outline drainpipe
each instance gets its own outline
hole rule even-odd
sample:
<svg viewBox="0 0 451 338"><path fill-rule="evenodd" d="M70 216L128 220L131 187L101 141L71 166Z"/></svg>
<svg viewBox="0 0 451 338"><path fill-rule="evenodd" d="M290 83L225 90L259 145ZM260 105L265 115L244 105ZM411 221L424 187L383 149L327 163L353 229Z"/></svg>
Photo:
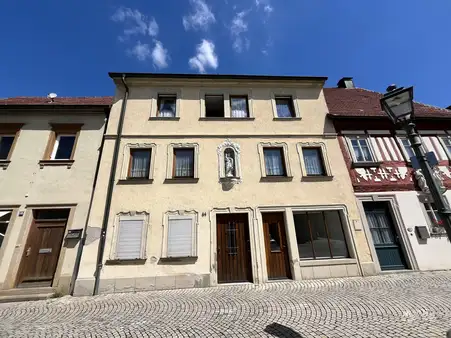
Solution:
<svg viewBox="0 0 451 338"><path fill-rule="evenodd" d="M90 200L87 213L86 220L83 231L83 236L79 244L73 272L69 289L69 293L72 297L74 292L75 287L75 283L78 276L81 260L83 249L86 242L87 234L87 229L91 212L94 194L96 187L97 179L101 160L102 156L105 136L107 130L109 117L109 112L105 120L105 125L103 134L101 142L99 154L96 167Z"/></svg>
<svg viewBox="0 0 451 338"><path fill-rule="evenodd" d="M102 267L102 262L105 248L106 234L111 206L112 196L115 180L115 175L117 167L118 157L120 146L120 142L122 135L126 106L129 94L129 88L125 81L126 76L123 74L121 79L123 84L125 88L125 92L124 97L122 101L120 116L117 129L117 137L116 137L110 174L106 199L104 212L101 233L99 244L96 267L95 274L95 281L93 291L93 295L98 295L99 281L100 274Z"/></svg>

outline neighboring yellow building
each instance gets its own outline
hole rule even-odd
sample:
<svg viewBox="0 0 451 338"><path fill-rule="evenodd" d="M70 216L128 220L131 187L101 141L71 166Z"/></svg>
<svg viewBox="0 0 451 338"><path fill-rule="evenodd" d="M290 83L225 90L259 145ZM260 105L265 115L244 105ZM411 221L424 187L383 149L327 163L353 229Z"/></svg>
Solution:
<svg viewBox="0 0 451 338"><path fill-rule="evenodd" d="M71 281L75 281L74 269L79 251L80 235L85 228L106 119L112 101L112 97L88 98L56 98L55 94L49 94L49 98L25 97L0 99L0 299L5 300L13 298L31 299L48 297L57 292L64 294L70 292Z"/></svg>
<svg viewBox="0 0 451 338"><path fill-rule="evenodd" d="M279 279L304 279L368 275L376 273L361 222L349 176L332 123L326 117L328 111L323 93L324 77L146 74L125 74L111 73L117 89L109 120L88 227L88 241L85 245L74 295L145 290L213 286L220 283L241 282L261 283Z"/></svg>

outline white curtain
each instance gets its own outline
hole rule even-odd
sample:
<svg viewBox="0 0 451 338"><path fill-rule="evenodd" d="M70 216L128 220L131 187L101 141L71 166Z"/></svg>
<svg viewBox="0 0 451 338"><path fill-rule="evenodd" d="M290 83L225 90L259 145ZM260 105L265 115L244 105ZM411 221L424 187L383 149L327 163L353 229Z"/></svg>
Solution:
<svg viewBox="0 0 451 338"><path fill-rule="evenodd" d="M265 161L266 173L269 176L284 176L285 174L283 165L283 161L280 149L265 149L264 152Z"/></svg>
<svg viewBox="0 0 451 338"><path fill-rule="evenodd" d="M278 117L287 118L293 117L293 115L291 110L290 103L288 99L277 99L276 102L276 108Z"/></svg>
<svg viewBox="0 0 451 338"><path fill-rule="evenodd" d="M171 99L161 99L159 110L159 115L162 117L175 117L176 115L176 104L175 100Z"/></svg>
<svg viewBox="0 0 451 338"><path fill-rule="evenodd" d="M175 172L175 176L178 177L193 177L194 175L194 160L193 151L191 150L180 150L180 149L176 151Z"/></svg>
<svg viewBox="0 0 451 338"><path fill-rule="evenodd" d="M232 117L237 118L244 118L248 117L247 105L247 101L246 98L231 98L231 113Z"/></svg>
<svg viewBox="0 0 451 338"><path fill-rule="evenodd" d="M134 151L132 155L132 164L130 176L132 177L139 178L144 178L148 177L148 172L150 164L150 152L146 150L141 150L143 151Z"/></svg>
<svg viewBox="0 0 451 338"><path fill-rule="evenodd" d="M307 175L324 175L324 172L321 158L320 157L320 150L316 148L305 148L307 149L303 149L304 161L307 173Z"/></svg>

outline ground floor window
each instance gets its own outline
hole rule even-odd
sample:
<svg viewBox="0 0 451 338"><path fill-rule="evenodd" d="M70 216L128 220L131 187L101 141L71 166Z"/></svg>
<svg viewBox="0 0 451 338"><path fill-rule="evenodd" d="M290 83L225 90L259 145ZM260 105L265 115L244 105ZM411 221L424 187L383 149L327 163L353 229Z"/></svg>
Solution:
<svg viewBox="0 0 451 338"><path fill-rule="evenodd" d="M345 258L349 257L349 253L344 232L341 211L335 210L330 211L314 211L298 212L294 213L294 219L299 255L300 259L304 260L311 259L320 259Z"/></svg>
<svg viewBox="0 0 451 338"><path fill-rule="evenodd" d="M12 211L10 210L2 210L4 211L0 211L0 248L2 247L2 243L6 235L6 233L9 223L12 213Z"/></svg>

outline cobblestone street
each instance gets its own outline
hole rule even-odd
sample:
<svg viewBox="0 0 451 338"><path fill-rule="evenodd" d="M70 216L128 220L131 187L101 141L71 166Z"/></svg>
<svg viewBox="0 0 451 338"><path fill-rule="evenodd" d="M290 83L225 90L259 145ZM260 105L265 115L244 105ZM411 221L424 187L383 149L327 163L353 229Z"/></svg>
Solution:
<svg viewBox="0 0 451 338"><path fill-rule="evenodd" d="M0 337L299 337L429 337L445 337L446 331L451 328L451 272L430 273L415 273L393 274L372 277L292 282L269 283L263 286L245 285L223 286L215 288L120 294L79 298L66 297L38 302L0 304Z"/></svg>

